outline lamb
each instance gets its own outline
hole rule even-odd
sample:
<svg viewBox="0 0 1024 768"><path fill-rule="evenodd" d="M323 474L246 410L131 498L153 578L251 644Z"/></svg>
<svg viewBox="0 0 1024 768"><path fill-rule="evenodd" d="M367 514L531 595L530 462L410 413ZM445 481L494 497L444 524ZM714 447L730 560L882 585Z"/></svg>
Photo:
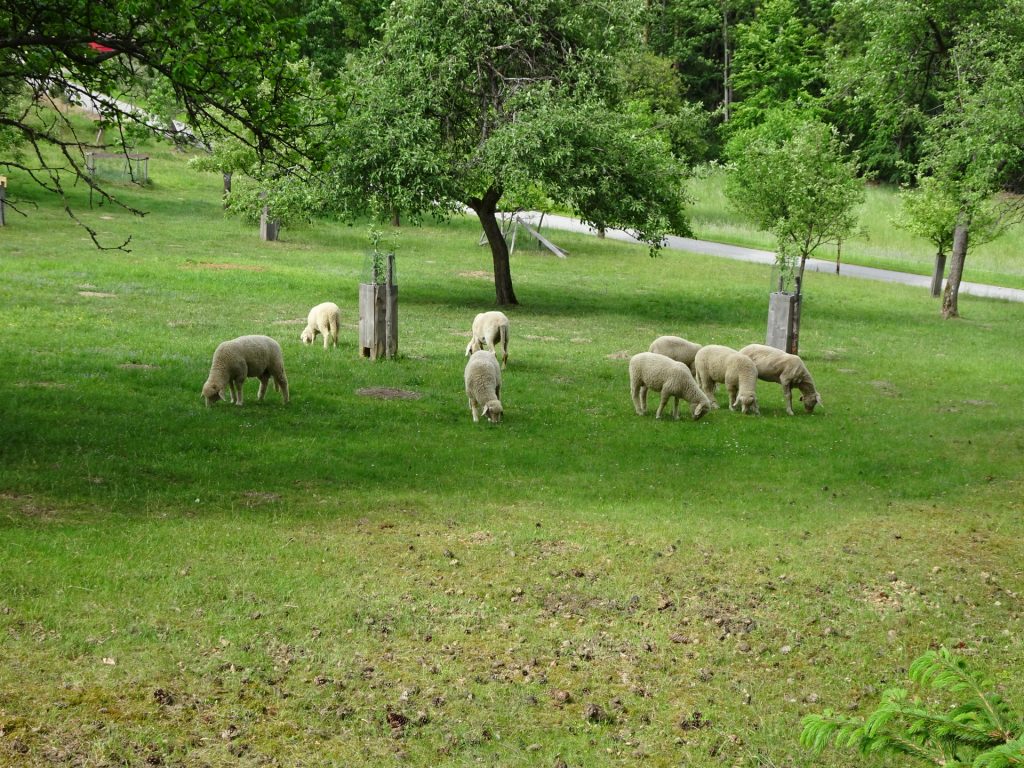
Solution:
<svg viewBox="0 0 1024 768"><path fill-rule="evenodd" d="M674 419L679 419L680 397L688 402L693 420L698 420L709 412L713 406L712 402L698 386L686 364L673 360L665 355L649 352L642 352L633 356L629 361L630 389L636 413L641 416L646 413L648 389L661 392L660 403L654 418L660 419L670 397L675 397L672 415Z"/></svg>
<svg viewBox="0 0 1024 768"><path fill-rule="evenodd" d="M214 353L209 376L202 389L202 394L207 406L222 399L231 399L239 406L243 405L243 385L246 378L256 378L260 380L258 400L263 401L271 376L281 394L286 405L289 401L288 383L285 372L281 347L275 339L260 335L246 335L219 344Z"/></svg>
<svg viewBox="0 0 1024 768"><path fill-rule="evenodd" d="M787 414L793 415L791 388L795 386L801 391L801 400L807 413L812 413L816 405L824 405L806 366L800 357L767 345L757 344L750 344L739 351L751 358L756 365L758 377L762 380L780 383L785 397Z"/></svg>
<svg viewBox="0 0 1024 768"><path fill-rule="evenodd" d="M338 347L338 335L340 324L340 311L337 305L331 302L324 302L313 307L308 314L307 325L300 335L301 341L305 344L312 344L318 334L322 334L324 349L328 349L329 342L334 347Z"/></svg>
<svg viewBox="0 0 1024 768"><path fill-rule="evenodd" d="M728 392L730 410L736 410L738 406L743 413L760 414L756 397L757 367L750 358L726 346L720 345L708 345L701 348L695 356L696 379L703 390L712 400L714 407L718 407L714 401L717 384L724 381Z"/></svg>
<svg viewBox="0 0 1024 768"><path fill-rule="evenodd" d="M503 352L501 368L505 368L508 356L509 320L505 314L499 311L490 311L476 315L472 325L472 338L467 346L465 354L467 357L489 345L496 355L498 341L501 341Z"/></svg>
<svg viewBox="0 0 1024 768"><path fill-rule="evenodd" d="M701 345L676 336L661 336L654 340L649 348L650 352L662 354L672 359L687 365L692 373L694 372L694 358Z"/></svg>
<svg viewBox="0 0 1024 768"><path fill-rule="evenodd" d="M501 423L503 410L500 400L501 380L501 371L494 351L477 350L471 356L465 368L464 374L465 388L474 422L478 422L480 415L486 416L492 423Z"/></svg>

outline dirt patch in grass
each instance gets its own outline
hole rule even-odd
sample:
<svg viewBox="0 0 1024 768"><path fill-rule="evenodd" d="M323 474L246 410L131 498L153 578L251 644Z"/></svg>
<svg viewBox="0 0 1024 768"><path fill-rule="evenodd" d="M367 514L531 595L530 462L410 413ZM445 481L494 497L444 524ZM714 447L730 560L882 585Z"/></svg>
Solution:
<svg viewBox="0 0 1024 768"><path fill-rule="evenodd" d="M160 366L142 363L129 362L118 365L118 367L122 369L135 370L158 370Z"/></svg>
<svg viewBox="0 0 1024 768"><path fill-rule="evenodd" d="M185 265L186 268L193 268L217 270L237 270L257 272L261 272L266 271L264 267L257 265L246 265L231 263L200 262L188 261Z"/></svg>
<svg viewBox="0 0 1024 768"><path fill-rule="evenodd" d="M115 298L116 294L107 292L91 291L86 290L82 290L77 293L82 296L86 297L103 298Z"/></svg>
<svg viewBox="0 0 1024 768"><path fill-rule="evenodd" d="M476 270L478 271L466 271L456 273L460 277L476 279L484 279L488 280L492 279L493 275L486 271Z"/></svg>
<svg viewBox="0 0 1024 768"><path fill-rule="evenodd" d="M900 394L893 382L885 380L876 380L870 382L879 394L889 397L899 397Z"/></svg>
<svg viewBox="0 0 1024 768"><path fill-rule="evenodd" d="M619 351L606 355L606 358L612 360L626 360L631 359L632 355L629 351L624 350Z"/></svg>
<svg viewBox="0 0 1024 768"><path fill-rule="evenodd" d="M367 397L385 400L414 400L422 398L423 394L418 392L385 387L372 387L370 388L362 388L356 390L356 394Z"/></svg>

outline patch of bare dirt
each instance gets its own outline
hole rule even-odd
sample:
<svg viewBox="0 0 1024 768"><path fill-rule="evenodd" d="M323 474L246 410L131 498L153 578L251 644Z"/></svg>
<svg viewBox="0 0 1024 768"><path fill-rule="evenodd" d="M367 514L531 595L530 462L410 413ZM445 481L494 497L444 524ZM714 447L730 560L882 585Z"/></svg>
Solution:
<svg viewBox="0 0 1024 768"><path fill-rule="evenodd" d="M116 294L107 292L91 291L85 290L77 292L82 296L86 297L105 298L115 298Z"/></svg>
<svg viewBox="0 0 1024 768"><path fill-rule="evenodd" d="M894 383L886 380L875 380L870 382L879 394L890 397L899 397L900 394Z"/></svg>
<svg viewBox="0 0 1024 768"><path fill-rule="evenodd" d="M624 350L619 351L606 355L606 358L612 360L626 360L631 359L632 355L629 351Z"/></svg>
<svg viewBox="0 0 1024 768"><path fill-rule="evenodd" d="M158 370L159 366L150 364L130 362L121 364L117 367L124 369L151 370Z"/></svg>
<svg viewBox="0 0 1024 768"><path fill-rule="evenodd" d="M370 388L363 388L356 390L356 394L363 396L386 400L415 400L423 397L422 393L411 391L385 387L372 387Z"/></svg>
<svg viewBox="0 0 1024 768"><path fill-rule="evenodd" d="M63 383L46 381L24 381L22 382L18 382L17 386L24 388L60 389L66 389L67 385Z"/></svg>
<svg viewBox="0 0 1024 768"><path fill-rule="evenodd" d="M490 272L477 270L478 271L466 271L456 273L460 277L475 279L482 279L491 280L493 276Z"/></svg>

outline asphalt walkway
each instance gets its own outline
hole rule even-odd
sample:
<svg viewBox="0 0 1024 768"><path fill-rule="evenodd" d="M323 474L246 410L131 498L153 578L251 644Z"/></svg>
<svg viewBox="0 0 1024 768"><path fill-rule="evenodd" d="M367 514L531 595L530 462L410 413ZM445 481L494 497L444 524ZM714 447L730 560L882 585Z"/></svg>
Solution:
<svg viewBox="0 0 1024 768"><path fill-rule="evenodd" d="M667 236L665 248L768 265L776 263L774 252L682 237ZM839 276L895 283L930 289L931 277L895 271L847 264L841 264ZM963 281L960 286L960 294L1024 303L1024 290ZM542 226L561 230L596 235L596 230L573 218L545 213ZM806 271L835 274L835 262L811 258L807 260ZM606 238L635 243L640 242L622 230L606 230ZM540 213L521 213L523 218L535 224L540 220Z"/></svg>

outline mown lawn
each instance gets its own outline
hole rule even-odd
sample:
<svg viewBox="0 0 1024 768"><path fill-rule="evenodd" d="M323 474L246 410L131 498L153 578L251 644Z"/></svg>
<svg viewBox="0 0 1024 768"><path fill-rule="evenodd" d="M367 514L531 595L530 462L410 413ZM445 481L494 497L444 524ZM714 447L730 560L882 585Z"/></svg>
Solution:
<svg viewBox="0 0 1024 768"><path fill-rule="evenodd" d="M824 709L867 712L921 651L942 643L974 659L1012 702L1022 702L1023 378L1019 352L1024 306L961 297L962 321L942 321L927 292L814 274L808 278L801 351L825 399L823 411L788 418L778 386L759 383L760 418L719 411L696 423L636 417L628 395L627 359L663 332L736 347L763 339L769 279L766 268L677 253L648 257L646 249L556 232L568 260L521 248L512 259L517 293L501 426L472 423L462 389L463 355L473 315L494 306L488 258L473 220L402 228L398 247L400 359L370 363L356 350L357 288L367 247L365 227L331 223L285 230L279 243L261 243L253 227L222 217L218 178L190 173L175 154L153 148L150 188L118 191L150 213L140 221L109 205L90 210L81 188L72 189L75 210L111 243L131 234L131 251L98 251L54 203L14 176L11 193L38 202L0 234L0 765L339 766L851 765L853 755L832 753L816 761L797 744L802 715ZM259 404L250 381L244 407L204 407L199 394L216 343L246 333L271 334L283 347L294 401L285 407L274 390ZM298 343L307 309L326 299L343 307L342 348L330 352ZM372 387L404 390L416 398L376 399L359 393Z"/></svg>

